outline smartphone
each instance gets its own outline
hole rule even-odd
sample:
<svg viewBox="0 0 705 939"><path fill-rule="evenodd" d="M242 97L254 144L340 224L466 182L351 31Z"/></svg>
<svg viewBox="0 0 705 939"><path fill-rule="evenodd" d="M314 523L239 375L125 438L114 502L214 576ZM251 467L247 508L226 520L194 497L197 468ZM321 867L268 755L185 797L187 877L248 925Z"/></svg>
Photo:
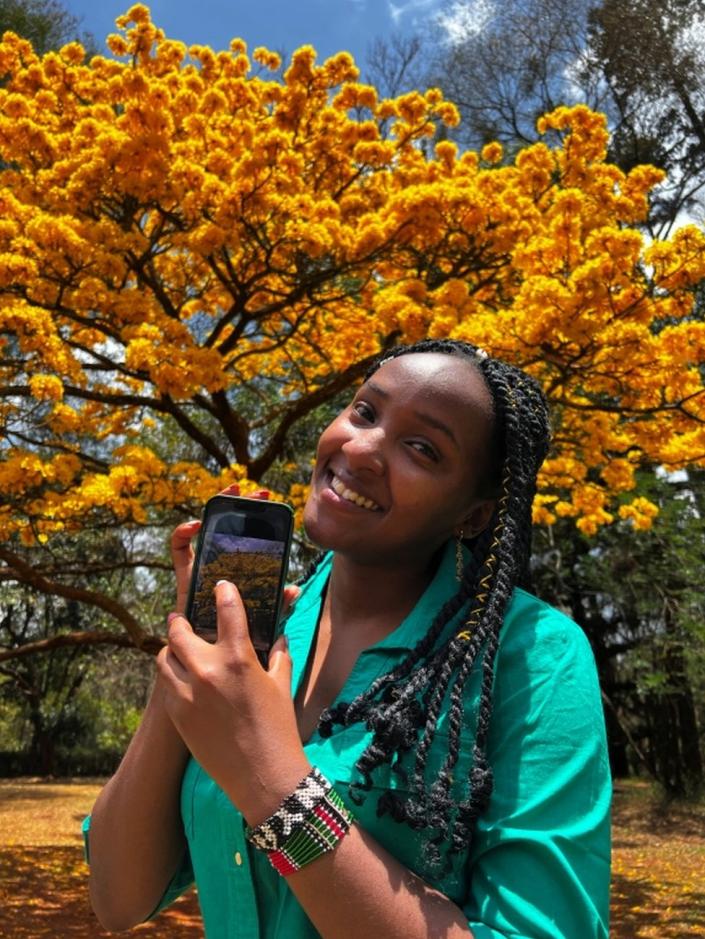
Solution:
<svg viewBox="0 0 705 939"><path fill-rule="evenodd" d="M242 597L247 615L250 636L259 659L266 666L281 611L282 597L287 571L293 524L293 509L283 503L218 494L206 503L197 545L187 604L186 615L195 632L206 640L214 642L218 636L214 589L218 580L225 579L235 583Z"/></svg>

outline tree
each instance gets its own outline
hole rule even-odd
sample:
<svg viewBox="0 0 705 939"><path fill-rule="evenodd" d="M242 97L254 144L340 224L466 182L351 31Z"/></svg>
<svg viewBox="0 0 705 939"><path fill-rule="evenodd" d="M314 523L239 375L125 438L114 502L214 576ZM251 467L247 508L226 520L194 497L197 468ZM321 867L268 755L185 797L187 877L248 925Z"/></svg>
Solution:
<svg viewBox="0 0 705 939"><path fill-rule="evenodd" d="M536 142L540 138L536 126L537 118L559 106L579 102L598 109L604 100L595 90L581 88L578 96L570 92L576 64L582 60L587 40L587 14L591 0L512 0L501 4L456 0L446 5L435 35L439 50L432 58L431 74L458 107L462 118L458 133L463 143L478 149L495 139L514 149Z"/></svg>
<svg viewBox="0 0 705 939"><path fill-rule="evenodd" d="M705 559L705 477L701 470L675 475L640 473L639 486L661 510L650 531L638 533L623 523L605 528L591 540L562 523L538 534L535 575L540 594L567 611L586 631L596 656L604 700L613 771L618 776L626 776L635 765L654 776L671 795L693 794L702 787L703 778L705 673L705 603L700 582Z"/></svg>
<svg viewBox="0 0 705 939"><path fill-rule="evenodd" d="M94 38L89 34L80 30L80 20L67 10L56 0L0 0L0 35L10 31L30 41L36 53L41 55L56 49L71 41L80 39L90 53L97 51Z"/></svg>
<svg viewBox="0 0 705 939"><path fill-rule="evenodd" d="M653 232L665 232L684 211L693 213L701 209L705 170L705 132L702 116L705 99L705 57L700 37L705 20L703 0L514 0L501 4L481 3L476 0L453 0L445 8L445 43L437 34L432 74L463 115L458 138L476 149L496 138L512 150L533 143L539 138L536 123L540 115L561 105L583 103L606 114L611 135L610 156L624 171L643 163L656 165L667 173L667 179L656 192L649 220Z"/></svg>
<svg viewBox="0 0 705 939"><path fill-rule="evenodd" d="M366 78L377 90L381 94L388 97L396 97L408 91L422 86L426 75L426 68L422 65L423 59L424 44L420 36L394 33L387 39L376 38L370 45L366 58Z"/></svg>
<svg viewBox="0 0 705 939"><path fill-rule="evenodd" d="M652 216L652 223L663 226L673 223L681 212L702 209L705 182L705 56L700 35L705 24L705 4L700 0L670 0L658 3L653 0L630 0L629 4L604 0L588 12L589 44L582 71L585 76L598 76L606 90L613 126L612 150L614 157L622 167L648 162L663 168L669 175L669 185L664 187ZM630 36L628 45L622 41L625 35Z"/></svg>
<svg viewBox="0 0 705 939"><path fill-rule="evenodd" d="M558 109L539 123L545 137L502 168L500 146L461 155L450 140L427 146L440 124L454 124L458 113L436 90L381 100L374 88L357 83L357 71L346 53L317 66L311 48L299 49L281 78L276 54L255 49L255 70L239 39L224 53L168 41L139 4L117 22L122 33L109 38L113 58L95 57L88 68L77 43L38 58L27 42L8 35L0 47L0 67L10 78L0 93L0 208L0 420L2 429L0 578L94 606L120 621L138 647L152 646L162 620L138 618L119 597L71 581L106 569L100 540L115 532L113 569L163 569L163 527L199 505L225 482L275 480L278 492L300 506L308 474L291 447L299 426L361 377L375 354L400 340L449 335L467 339L527 368L542 382L556 408L554 451L542 474L537 521L569 517L587 534L618 516L646 528L658 509L645 498L625 499L641 461L676 466L703 462L705 329L693 313L695 290L705 271L705 238L694 226L646 246L639 232L658 171L640 166L625 174L606 160L608 136L604 120L584 107Z"/></svg>
<svg viewBox="0 0 705 939"><path fill-rule="evenodd" d="M24 655L0 664L0 698L5 706L15 704L18 715L28 726L27 739L22 741L29 758L28 771L45 775L54 772L56 747L75 734L77 728L75 702L85 672L86 648L75 645L67 648L52 649L44 656ZM58 632L65 631L77 612L74 606L18 588L9 592L3 606L3 618L0 624L0 633L13 639L17 646L22 647L26 636L52 637Z"/></svg>
<svg viewBox="0 0 705 939"><path fill-rule="evenodd" d="M115 635L106 628L93 634L106 638L105 645L70 644L57 649L56 636L72 638L81 633L84 619L96 619L91 610L72 601L41 594L23 586L5 587L0 627L0 677L0 770L43 775L82 771L97 775L112 771L136 725L152 677L147 658L134 650L125 648L130 642L128 635ZM8 647L23 650L24 654L16 656L8 655ZM43 642L44 654L29 654Z"/></svg>
<svg viewBox="0 0 705 939"><path fill-rule="evenodd" d="M143 532L131 534L143 544L138 550L125 531L87 531L72 533L68 550L63 539L52 539L50 559L46 557L42 573L61 582L58 592L36 590L31 583L14 583L10 570L0 591L0 701L12 720L5 730L6 747L12 752L8 763L24 773L103 774L114 769L125 739L133 729L138 707L145 705L144 690L149 674L128 656L136 650L128 632L114 627L126 613L136 624L163 621L173 602L173 577L170 564L151 555L148 577L139 563L150 534ZM141 650L155 652L162 646L160 640L146 634ZM85 597L97 598L96 602L85 602Z"/></svg>

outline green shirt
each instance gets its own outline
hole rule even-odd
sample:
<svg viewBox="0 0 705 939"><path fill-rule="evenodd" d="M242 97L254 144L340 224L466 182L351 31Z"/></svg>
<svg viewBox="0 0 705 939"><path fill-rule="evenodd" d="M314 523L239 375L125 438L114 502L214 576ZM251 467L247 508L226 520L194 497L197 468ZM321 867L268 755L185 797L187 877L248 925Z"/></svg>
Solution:
<svg viewBox="0 0 705 939"><path fill-rule="evenodd" d="M516 590L505 618L496 660L493 710L487 757L494 772L494 788L489 807L479 820L470 851L452 857L451 868L437 875L424 867L423 835L375 812L380 790L401 785L399 777L383 767L375 778L375 786L360 807L350 800L347 783L358 778L353 766L372 736L363 725L336 728L328 740L314 733L304 749L310 761L332 780L362 826L401 862L445 894L464 910L475 939L522 937L529 939L590 939L607 936L610 849L609 816L611 789L600 696L593 657L584 634L569 618L522 590ZM171 884L160 907L171 901L195 875L207 939L314 939L318 934L284 880L272 869L266 857L245 841L243 818L193 759L188 765L182 785L181 808L189 850L189 860ZM339 697L348 701L393 667L426 630L443 602L456 591L453 552L450 545L435 577L412 612L396 630L360 655ZM330 567L329 557L305 586L285 627L293 662L293 692L298 688L307 660ZM469 743L462 750L453 778L460 794L470 766L475 714L481 679L479 664L467 683L466 729ZM428 760L431 773L447 753L446 713L442 714Z"/></svg>

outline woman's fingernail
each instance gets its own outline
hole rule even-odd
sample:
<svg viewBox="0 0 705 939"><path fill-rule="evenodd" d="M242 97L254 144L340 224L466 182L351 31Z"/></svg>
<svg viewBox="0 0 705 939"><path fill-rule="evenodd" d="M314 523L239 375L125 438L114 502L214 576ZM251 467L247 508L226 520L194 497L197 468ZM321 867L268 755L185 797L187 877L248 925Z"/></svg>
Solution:
<svg viewBox="0 0 705 939"><path fill-rule="evenodd" d="M232 582L224 579L221 579L216 584L214 590L216 602L229 604L235 601L235 587Z"/></svg>
<svg viewBox="0 0 705 939"><path fill-rule="evenodd" d="M167 623L170 624L176 618L180 615L176 612L170 612L167 617Z"/></svg>

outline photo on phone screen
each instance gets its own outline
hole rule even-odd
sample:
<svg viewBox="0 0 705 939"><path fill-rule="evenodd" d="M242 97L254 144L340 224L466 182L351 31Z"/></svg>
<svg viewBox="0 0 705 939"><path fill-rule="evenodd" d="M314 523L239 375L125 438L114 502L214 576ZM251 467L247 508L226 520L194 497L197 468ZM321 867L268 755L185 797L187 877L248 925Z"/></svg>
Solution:
<svg viewBox="0 0 705 939"><path fill-rule="evenodd" d="M216 641L217 623L214 589L220 579L229 580L238 587L246 609L250 636L261 661L265 661L274 639L288 561L293 513L289 506L279 503L228 496L218 496L208 501L203 520L192 578L187 615L195 631L205 639Z"/></svg>

